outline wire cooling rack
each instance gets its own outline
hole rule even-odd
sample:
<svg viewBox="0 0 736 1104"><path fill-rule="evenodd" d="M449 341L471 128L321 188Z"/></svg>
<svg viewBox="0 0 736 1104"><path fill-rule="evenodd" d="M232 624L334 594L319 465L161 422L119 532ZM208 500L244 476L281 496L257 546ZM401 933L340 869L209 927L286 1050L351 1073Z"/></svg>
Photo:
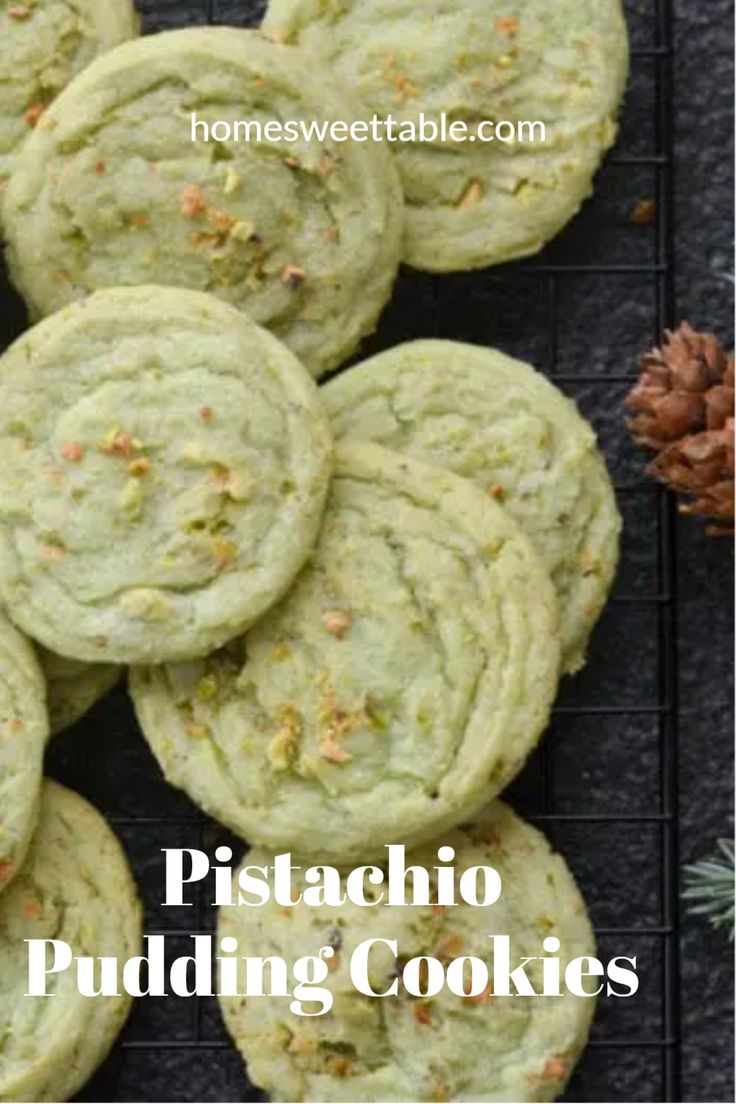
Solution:
<svg viewBox="0 0 736 1104"><path fill-rule="evenodd" d="M597 429L616 483L625 525L623 561L614 597L595 635L588 667L562 688L549 734L509 796L514 804L551 837L570 864L588 901L604 961L615 954L637 955L642 988L633 999L601 1001L589 1047L565 1098L580 1101L680 1101L678 870L677 695L674 517L667 497L642 479L642 460L629 443L623 423L623 399L635 375L637 354L674 322L672 66L672 0L632 0L626 5L633 47L632 77L619 144L600 173L595 196L566 232L537 258L486 272L438 278L419 274L403 275L376 336L367 343L370 352L413 337L441 336L496 346L535 364L576 400ZM189 952L189 934L213 930L210 886L199 889L193 908L164 909L161 848L203 846L211 853L224 833L164 783L140 736L122 690L51 746L49 772L89 797L111 818L131 857L146 905L148 933L165 933L172 956ZM121 1041L80 1099L114 1101L259 1100L223 1030L215 1000L160 998L139 1001ZM187 24L258 22L262 4L239 0L141 0L148 31ZM0 281L0 347L25 324L20 303ZM631 218L641 200L654 200L657 214L650 222Z"/></svg>

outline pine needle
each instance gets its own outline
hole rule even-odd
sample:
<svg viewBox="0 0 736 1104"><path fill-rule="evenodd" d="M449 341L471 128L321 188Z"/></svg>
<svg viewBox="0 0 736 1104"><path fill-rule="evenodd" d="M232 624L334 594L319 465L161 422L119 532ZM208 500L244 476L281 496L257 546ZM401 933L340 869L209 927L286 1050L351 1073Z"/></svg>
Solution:
<svg viewBox="0 0 736 1104"><path fill-rule="evenodd" d="M681 897L691 903L688 910L691 914L705 916L714 928L730 927L730 939L734 939L734 842L730 839L720 838L718 843L716 852L710 857L694 864L687 865L683 868L685 888Z"/></svg>

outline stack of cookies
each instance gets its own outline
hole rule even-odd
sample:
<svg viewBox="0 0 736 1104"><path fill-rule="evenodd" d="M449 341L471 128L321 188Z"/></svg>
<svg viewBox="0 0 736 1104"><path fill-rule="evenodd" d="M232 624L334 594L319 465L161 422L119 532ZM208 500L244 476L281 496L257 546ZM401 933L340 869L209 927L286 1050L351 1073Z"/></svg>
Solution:
<svg viewBox="0 0 736 1104"><path fill-rule="evenodd" d="M10 176L2 215L12 276L39 321L0 358L0 598L9 619L0 626L0 886L0 957L12 982L8 1025L20 1016L23 1037L0 1030L0 1098L66 1099L100 1061L126 1016L127 998L107 999L99 1015L76 1013L76 989L42 1012L23 997L23 940L69 923L70 939L89 953L131 956L140 942L140 919L126 863L108 829L82 800L41 778L49 705L55 730L75 719L127 668L140 726L167 778L219 821L259 849L263 866L274 851L345 867L382 858L387 842L418 848L416 862L449 841L462 865L490 863L505 875L501 914L459 906L450 920L429 910L328 912L302 908L290 919L260 909L222 918L222 932L243 931L250 953L313 953L337 924L342 947L404 926L409 953L475 953L491 925L533 956L546 933L560 937L562 959L592 953L592 933L570 874L537 833L494 800L516 774L546 726L560 675L578 670L616 569L620 523L612 488L592 430L569 401L533 369L491 349L424 339L381 353L317 387L315 379L340 366L374 325L402 260L437 271L488 264L535 250L574 213L609 142L626 72L626 40L618 0L570 4L439 2L410 15L400 3L273 3L261 33L199 27L124 43L92 63L41 113L19 148L16 100L0 130L0 172ZM586 1039L592 1001L564 999L398 1002L388 1018L350 986L346 955L334 973L334 1011L295 1027L286 1001L223 999L225 1017L257 1083L282 1100L551 1099L562 1088ZM543 150L412 146L395 156L381 143L190 141L189 120L366 118L395 109L488 118L491 104L511 117L544 117L551 138ZM6 4L14 72L32 24L47 32L65 58L64 79L110 43L94 33L93 4L82 31L59 22L61 2ZM134 33L129 5L109 2L122 39ZM470 1070L464 1054L470 1038L480 1059ZM59 1075L56 1048L75 1056ZM82 904L93 921L74 931Z"/></svg>

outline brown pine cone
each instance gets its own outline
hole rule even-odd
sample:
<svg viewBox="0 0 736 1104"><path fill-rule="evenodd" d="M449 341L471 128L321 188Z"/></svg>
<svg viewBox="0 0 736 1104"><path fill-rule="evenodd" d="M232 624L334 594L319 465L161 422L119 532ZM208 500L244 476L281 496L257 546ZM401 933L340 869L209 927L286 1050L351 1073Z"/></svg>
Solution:
<svg viewBox="0 0 736 1104"><path fill-rule="evenodd" d="M658 453L646 472L690 500L681 507L683 513L698 514L713 518L719 522L718 532L729 532L721 526L734 520L734 360L713 335L698 333L685 322L675 332L666 331L664 344L642 357L642 375L626 400L630 414L628 425L637 444L654 450Z"/></svg>

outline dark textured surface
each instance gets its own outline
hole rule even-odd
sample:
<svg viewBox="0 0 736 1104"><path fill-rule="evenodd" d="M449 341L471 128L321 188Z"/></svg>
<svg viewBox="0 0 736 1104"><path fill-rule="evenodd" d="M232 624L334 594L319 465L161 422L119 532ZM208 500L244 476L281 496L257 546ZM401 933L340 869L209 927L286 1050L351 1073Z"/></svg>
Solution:
<svg viewBox="0 0 736 1104"><path fill-rule="evenodd" d="M640 349L654 341L663 284L650 272L593 273L576 271L580 266L647 266L658 260L656 226L635 226L629 217L636 200L657 195L656 165L630 162L663 154L655 97L659 60L658 0L632 0L627 9L636 56L620 144L599 176L597 194L563 236L530 264L444 278L404 274L369 351L417 336L439 335L500 346L554 374L596 425L618 486L625 520L624 557L614 600L597 630L587 670L563 687L552 729L512 793L516 806L528 814L561 818L539 821L564 853L580 882L598 928L602 957L637 954L642 987L635 998L601 1005L589 1049L566 1097L578 1101L661 1101L666 1091L660 1042L667 1032L662 995L664 961L662 936L656 932L629 934L614 929L663 927L662 825L648 819L628 824L608 817L650 817L663 809L661 719L654 710L663 700L663 627L659 492L642 481L642 458L631 446L623 426L621 404ZM674 109L677 117L675 220L676 315L731 337L732 133L731 0L676 0ZM732 550L729 542L707 540L699 523L677 522L676 562L679 718L680 845L684 861L700 857L732 825ZM162 909L161 847L215 845L219 828L185 821L198 815L186 799L166 786L135 725L122 689L51 747L49 771L95 801L115 822L134 865L147 907L147 928L182 931L171 944L171 954L184 953L193 910ZM259 1098L249 1087L237 1054L227 1045L215 1003L168 999L139 1001L125 1038L81 1098L106 1101L236 1101ZM682 917L682 1100L733 1101L731 957L726 937ZM147 30L207 20L206 0L146 0ZM14 298L0 287L0 346L21 329L22 313ZM247 22L260 4L221 0L213 5L220 21ZM138 817L167 818L168 823L132 824ZM211 911L203 907L195 922L209 924ZM571 819L580 814L600 819L583 824ZM198 1038L199 1049L175 1049Z"/></svg>
<svg viewBox="0 0 736 1104"><path fill-rule="evenodd" d="M677 0L676 50L677 142L677 313L699 327L716 329L731 344L733 340L733 77L733 5L731 0ZM733 561L730 541L708 541L697 523L683 519L678 527L679 616L681 848L683 861L693 861L712 850L716 836L733 834L733 605ZM694 918L685 917L681 937L682 973L683 1100L733 1101L733 958L725 934L712 935Z"/></svg>

